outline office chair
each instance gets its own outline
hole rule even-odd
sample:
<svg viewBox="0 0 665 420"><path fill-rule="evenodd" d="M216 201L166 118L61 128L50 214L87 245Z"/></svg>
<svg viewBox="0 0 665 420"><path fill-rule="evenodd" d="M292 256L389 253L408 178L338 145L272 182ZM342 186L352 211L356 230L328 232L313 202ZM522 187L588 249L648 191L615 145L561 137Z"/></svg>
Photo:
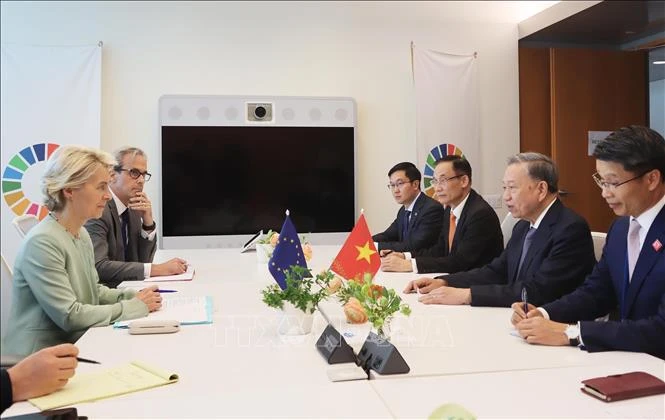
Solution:
<svg viewBox="0 0 665 420"><path fill-rule="evenodd" d="M602 253L606 240L606 233L600 232L593 232L592 230L591 234L593 242L594 250L596 261L599 261L602 255Z"/></svg>
<svg viewBox="0 0 665 420"><path fill-rule="evenodd" d="M503 238L504 244L504 248L505 248L512 234L513 229L516 223L520 220L513 217L509 211L501 223L501 227Z"/></svg>
<svg viewBox="0 0 665 420"><path fill-rule="evenodd" d="M39 223L39 219L35 216L30 214L18 216L13 219L12 223L19 233L22 239L26 236L30 229L31 229Z"/></svg>

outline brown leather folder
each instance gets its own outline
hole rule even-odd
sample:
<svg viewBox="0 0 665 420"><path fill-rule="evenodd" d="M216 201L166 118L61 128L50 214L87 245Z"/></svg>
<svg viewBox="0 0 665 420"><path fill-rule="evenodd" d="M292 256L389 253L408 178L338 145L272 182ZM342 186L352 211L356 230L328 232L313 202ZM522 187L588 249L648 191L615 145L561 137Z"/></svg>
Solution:
<svg viewBox="0 0 665 420"><path fill-rule="evenodd" d="M652 395L665 393L665 382L658 378L645 372L631 372L627 373L594 378L582 381L585 386L581 388L582 391L603 401L608 402Z"/></svg>

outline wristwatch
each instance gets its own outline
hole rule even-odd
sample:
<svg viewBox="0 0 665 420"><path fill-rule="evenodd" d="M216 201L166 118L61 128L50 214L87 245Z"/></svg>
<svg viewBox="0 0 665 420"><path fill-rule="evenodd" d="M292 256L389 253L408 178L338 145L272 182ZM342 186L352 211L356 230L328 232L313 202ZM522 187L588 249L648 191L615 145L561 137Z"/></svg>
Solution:
<svg viewBox="0 0 665 420"><path fill-rule="evenodd" d="M571 324L566 327L565 332L566 335L569 340L569 345L572 346L579 346L580 344L580 340L579 338L580 334L579 329L577 324Z"/></svg>
<svg viewBox="0 0 665 420"><path fill-rule="evenodd" d="M150 231L155 229L156 225L155 221L153 219L153 223L150 225L148 225L142 224L142 229L146 231Z"/></svg>

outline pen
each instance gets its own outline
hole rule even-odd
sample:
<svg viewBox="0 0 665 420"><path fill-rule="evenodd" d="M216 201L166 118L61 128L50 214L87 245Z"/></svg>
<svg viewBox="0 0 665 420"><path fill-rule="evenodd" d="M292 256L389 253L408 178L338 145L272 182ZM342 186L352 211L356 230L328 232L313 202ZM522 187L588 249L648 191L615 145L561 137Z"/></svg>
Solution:
<svg viewBox="0 0 665 420"><path fill-rule="evenodd" d="M528 311L528 298L527 291L525 287L522 288L521 296L523 304L524 314L525 312L525 318Z"/></svg>
<svg viewBox="0 0 665 420"><path fill-rule="evenodd" d="M95 364L101 364L100 362L93 360L80 357L75 358L80 362Z"/></svg>
<svg viewBox="0 0 665 420"><path fill-rule="evenodd" d="M156 290L157 292L162 293L172 293L179 292L176 290L160 289Z"/></svg>
<svg viewBox="0 0 665 420"><path fill-rule="evenodd" d="M387 250L383 253L383 257L384 257L388 255L394 251L391 250Z"/></svg>

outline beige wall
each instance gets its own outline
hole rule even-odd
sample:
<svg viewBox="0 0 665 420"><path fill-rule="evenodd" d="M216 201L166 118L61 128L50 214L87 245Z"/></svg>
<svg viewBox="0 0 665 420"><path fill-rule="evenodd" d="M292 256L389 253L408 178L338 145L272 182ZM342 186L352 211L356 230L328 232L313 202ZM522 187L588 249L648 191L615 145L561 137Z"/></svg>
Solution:
<svg viewBox="0 0 665 420"><path fill-rule="evenodd" d="M102 148L110 150L129 143L144 148L151 157L150 170L159 174L157 102L162 94L352 96L358 103L358 206L364 208L371 231L381 230L391 222L397 209L385 186L387 169L400 160L416 160L413 94L409 43L413 41L420 47L455 53L479 52L478 69L481 103L481 133L482 161L473 163L476 190L484 194L498 194L506 157L519 149L518 108L517 17L510 15L522 2L510 2L512 9L504 9L496 4L443 2L411 3L374 2L354 3L297 3L213 2L189 3L163 2L106 2L40 3L2 2L1 38L3 43L63 45L103 43ZM147 190L158 207L157 183L148 183ZM507 14L492 22L497 13L486 13L489 6Z"/></svg>

